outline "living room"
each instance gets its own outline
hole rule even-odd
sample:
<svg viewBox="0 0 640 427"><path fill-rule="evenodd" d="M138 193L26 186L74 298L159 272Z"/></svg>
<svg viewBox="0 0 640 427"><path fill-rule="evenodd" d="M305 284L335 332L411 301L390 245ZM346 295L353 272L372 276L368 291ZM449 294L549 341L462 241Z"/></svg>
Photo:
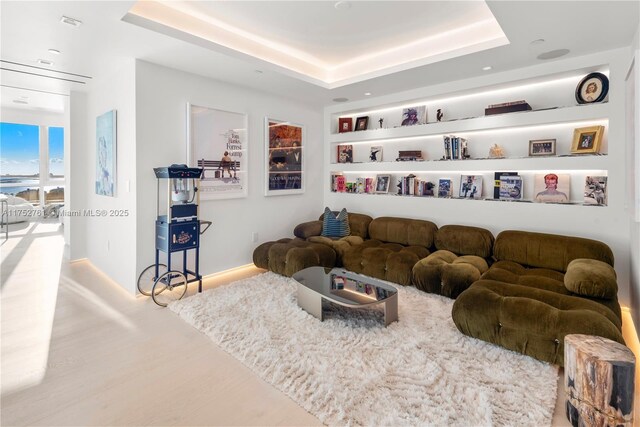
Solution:
<svg viewBox="0 0 640 427"><path fill-rule="evenodd" d="M256 373L168 309L160 308L138 291L138 277L154 260L158 188L154 168L179 164L193 166L195 142L189 132L195 106L236 115L245 122L240 170L242 189L235 194L201 197L198 218L214 222L200 238L200 266L204 290L263 273L253 265L252 254L261 244L292 236L295 225L317 220L326 207L378 218L386 216L431 221L440 228L453 224L485 228L495 236L507 229L587 238L605 243L612 249L624 327L638 325L640 305L640 150L637 124L639 39L637 2L456 2L414 2L401 5L433 14L434 5L450 27L463 27L462 18L482 13L498 24L491 38L427 58L408 57L383 69L363 62L330 81L317 71L269 57L270 52L301 61L308 59L280 43L234 46L245 30L222 42L218 37L225 19L249 26L264 18L266 28L277 27L281 15L297 21L293 27L303 35L312 11L323 24L335 19L336 29L373 36L375 22L391 12L393 2L326 2L304 8L304 2L255 4L177 3L172 8L155 2L46 2L2 2L2 122L63 126L65 130L65 211L58 221L33 222L35 229L10 226L8 243L3 245L3 361L2 376L12 380L9 388L3 379L3 423L10 425L160 424L165 425L295 425L348 423L309 411L307 407ZM457 200L461 176L483 176L483 199L492 199L494 171L517 170L524 179L524 199L534 200L538 175L570 176L569 204ZM286 194L269 188L269 125L273 121L302 127L302 187ZM97 118L115 110L117 139L114 195L96 194ZM452 197L399 197L396 183L409 174L434 183L451 178ZM385 194L354 194L332 190L331 177L339 172L349 182L386 175L392 178ZM577 155L572 149L575 128L605 126L599 152ZM592 72L607 77L607 93L602 100L584 105L576 97L576 88ZM582 206L586 176L607 176L607 206ZM466 137L472 159L440 162L443 134ZM525 99L532 106L534 118L526 112L483 117L487 106ZM62 98L62 107L53 112L12 102L43 92ZM32 334L47 342L34 365L15 368L29 356L30 342L17 339ZM417 16L401 18L415 33L403 33L394 25L381 37L424 37ZM529 140L552 140L558 156L533 156L528 152ZM401 127L404 108L426 106L422 126ZM47 315L30 330L20 329L35 297ZM552 425L565 425L562 381L559 377ZM339 132L339 119L350 118L355 125L361 117L369 118L364 131ZM398 151L422 149L424 161L395 161ZM353 145L353 163L342 163L335 157L338 145ZM36 234L50 240L53 229L63 231L52 252L40 246ZM597 29L569 36L580 27L579 21L603 20ZM368 162L373 145L384 145L380 163ZM486 159L495 143L504 150L506 159ZM191 283L182 302L197 296L197 286ZM71 214L104 211L124 214L104 216ZM396 419L370 418L369 424L389 424ZM211 28L197 30L188 26L205 20ZM36 369L41 375L35 381L20 381ZM81 23L76 26L59 22L64 15ZM466 418L444 417L455 425ZM426 419L405 424L435 424ZM82 75L54 74L51 69ZM484 424L501 424L489 416ZM430 20L431 31L443 30ZM55 64L35 63L36 57ZM53 404L43 401L54 393Z"/></svg>

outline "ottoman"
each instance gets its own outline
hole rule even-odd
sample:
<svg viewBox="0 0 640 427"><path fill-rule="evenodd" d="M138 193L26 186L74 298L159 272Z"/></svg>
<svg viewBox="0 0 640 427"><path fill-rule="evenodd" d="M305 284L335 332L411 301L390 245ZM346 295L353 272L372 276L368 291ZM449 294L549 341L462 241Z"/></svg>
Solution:
<svg viewBox="0 0 640 427"><path fill-rule="evenodd" d="M332 248L324 244L311 242L298 238L285 238L277 241L266 242L257 247L254 251L253 256L253 261L256 266L260 268L267 269L276 273L290 277L295 273L308 267L317 266L321 266L330 268L334 267L336 260L336 253Z"/></svg>

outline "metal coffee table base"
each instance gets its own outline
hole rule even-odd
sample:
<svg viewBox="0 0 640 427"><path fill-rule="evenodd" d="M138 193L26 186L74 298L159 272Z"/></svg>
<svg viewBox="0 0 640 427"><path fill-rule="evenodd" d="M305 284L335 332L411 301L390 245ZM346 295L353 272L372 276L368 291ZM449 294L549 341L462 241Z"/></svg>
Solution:
<svg viewBox="0 0 640 427"><path fill-rule="evenodd" d="M349 304L344 304L329 298L326 298L317 292L309 288L302 284L298 283L297 288L297 299L299 307L320 320L323 321L322 299L325 299L334 303L345 307L354 308L354 306ZM384 304L384 321L386 327L391 323L398 320L398 295L395 294L380 302L380 303Z"/></svg>

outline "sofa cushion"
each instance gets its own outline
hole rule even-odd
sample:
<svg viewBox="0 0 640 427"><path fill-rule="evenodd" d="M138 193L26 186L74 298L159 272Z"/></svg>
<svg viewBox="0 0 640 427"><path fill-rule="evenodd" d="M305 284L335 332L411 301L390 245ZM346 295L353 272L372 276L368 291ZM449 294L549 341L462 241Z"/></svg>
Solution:
<svg viewBox="0 0 640 427"><path fill-rule="evenodd" d="M544 268L561 272L565 272L569 263L573 260L579 258L587 258L599 260L613 266L614 262L613 254L610 248L602 242L584 238L522 231L508 230L498 234L494 246L494 259L499 260L510 261L527 266Z"/></svg>
<svg viewBox="0 0 640 427"><path fill-rule="evenodd" d="M344 237L349 235L350 233L348 214L344 207L337 215L334 215L330 209L326 206L323 216L322 236L329 237Z"/></svg>
<svg viewBox="0 0 640 427"><path fill-rule="evenodd" d="M350 232L351 236L358 236L366 240L369 237L368 232L369 225L373 219L373 218L368 215L350 212L348 215L349 219L349 225L351 233ZM324 217L324 212L319 218L320 221L323 221ZM339 212L333 212L335 216ZM322 233L318 233L319 236Z"/></svg>
<svg viewBox="0 0 640 427"><path fill-rule="evenodd" d="M435 235L435 247L439 250L446 250L459 255L474 255L483 258L490 258L492 253L494 238L491 232L485 229L476 227L457 225L446 225L439 228Z"/></svg>
<svg viewBox="0 0 640 427"><path fill-rule="evenodd" d="M481 274L488 270L488 266L486 260L480 257L472 255L467 255L459 257L454 253L446 250L438 250L417 262L413 267L412 272L413 283L417 288L426 292L434 293L451 298L456 298L459 294L465 290L474 282L480 279Z"/></svg>
<svg viewBox="0 0 640 427"><path fill-rule="evenodd" d="M297 225L294 230L294 236L298 237L302 239L306 239L313 236L319 236L322 234L323 226L323 221L319 220L302 223Z"/></svg>
<svg viewBox="0 0 640 427"><path fill-rule="evenodd" d="M613 298L617 296L617 283L615 270L610 265L603 262L591 259L575 259L568 265L566 273L564 277L564 284L568 290L577 294L587 296L599 298Z"/></svg>
<svg viewBox="0 0 640 427"><path fill-rule="evenodd" d="M437 226L432 222L423 220L388 217L381 217L373 220L369 226L369 234L370 238L383 242L394 243L406 246L421 246L430 249L433 245L435 234L437 230Z"/></svg>

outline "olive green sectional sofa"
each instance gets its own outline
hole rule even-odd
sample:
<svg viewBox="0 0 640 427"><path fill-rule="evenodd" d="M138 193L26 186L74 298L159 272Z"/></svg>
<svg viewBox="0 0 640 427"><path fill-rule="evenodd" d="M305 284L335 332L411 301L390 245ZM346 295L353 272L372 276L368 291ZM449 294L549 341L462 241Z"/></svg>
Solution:
<svg viewBox="0 0 640 427"><path fill-rule="evenodd" d="M617 297L617 285L611 249L605 243L583 238L514 230L502 231L496 238L487 229L461 225L446 225L439 228L432 221L389 217L372 218L368 215L349 213L350 235L342 238L322 237L323 218L298 225L294 230L294 237L264 243L255 249L253 259L256 266L288 276L309 266L342 267L351 271L455 299L452 311L453 322L462 333L553 364L563 365L564 336L568 334L587 334L605 337L624 344L621 332L621 312Z"/></svg>

